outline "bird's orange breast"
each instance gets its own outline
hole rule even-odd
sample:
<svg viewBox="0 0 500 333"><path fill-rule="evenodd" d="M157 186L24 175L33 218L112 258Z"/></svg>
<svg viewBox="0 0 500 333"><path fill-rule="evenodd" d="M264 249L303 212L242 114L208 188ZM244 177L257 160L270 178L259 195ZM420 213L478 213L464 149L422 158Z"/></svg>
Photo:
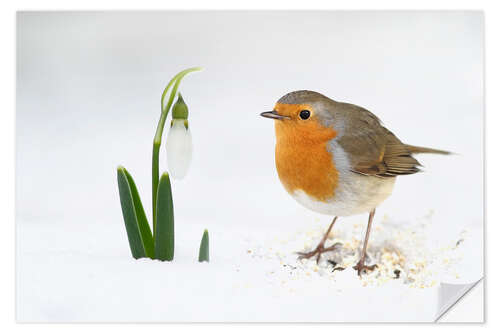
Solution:
<svg viewBox="0 0 500 333"><path fill-rule="evenodd" d="M338 172L334 165L332 155L327 149L328 142L337 136L336 130L322 126L315 118L304 121L297 119L275 121L275 128L277 141L275 155L277 171L280 179L286 190L290 193L300 190L320 201L325 201L333 196L338 182ZM291 114L291 108L306 109L310 106L302 106L282 104L278 104L276 108L280 114Z"/></svg>

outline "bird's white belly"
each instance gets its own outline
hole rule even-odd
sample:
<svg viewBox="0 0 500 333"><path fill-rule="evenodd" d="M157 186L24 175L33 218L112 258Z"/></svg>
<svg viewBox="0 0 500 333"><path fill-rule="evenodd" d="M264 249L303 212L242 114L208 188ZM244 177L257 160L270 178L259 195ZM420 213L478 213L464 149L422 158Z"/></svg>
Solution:
<svg viewBox="0 0 500 333"><path fill-rule="evenodd" d="M353 173L348 178L340 181L333 197L326 201L320 201L308 195L303 190L296 190L292 195L295 200L307 208L316 212L332 216L347 216L369 212L375 208L382 202L392 193L395 177L391 178L382 178L357 174Z"/></svg>

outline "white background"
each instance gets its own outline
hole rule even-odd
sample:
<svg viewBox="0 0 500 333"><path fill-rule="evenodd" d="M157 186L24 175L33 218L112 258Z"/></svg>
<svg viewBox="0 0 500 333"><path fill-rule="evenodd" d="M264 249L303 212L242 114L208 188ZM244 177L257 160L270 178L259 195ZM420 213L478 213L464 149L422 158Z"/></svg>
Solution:
<svg viewBox="0 0 500 333"><path fill-rule="evenodd" d="M282 189L273 167L274 138L272 122L257 116L261 111L270 110L279 96L296 89L316 90L335 99L359 104L375 112L404 142L446 149L458 153L452 157L425 156L420 159L427 167L424 173L400 179L390 200L379 208L379 217L388 214L401 224L435 211L432 237L437 241L452 239L466 227L482 227L482 14L477 12L223 12L21 13L18 17L17 143L16 206L18 225L18 311L20 320L106 320L106 311L95 317L88 310L85 299L66 283L76 278L67 265L78 262L83 274L96 268L97 279L89 276L79 288L92 290L102 277L98 260L85 270L86 259L127 252L116 186L116 165L125 165L134 177L148 212L150 205L150 164L151 142L158 116L159 96L165 83L177 70L199 64L207 70L187 79L181 90L191 110L190 125L194 138L193 166L187 180L174 184L178 259L194 258L202 230L208 227L212 236L212 261L224 265L234 264L244 239L283 234L319 217L294 203ZM475 264L466 263L467 283L482 277L482 243L479 238L474 253ZM191 316L156 317L120 315L111 310L109 320L155 320L159 318L199 320L201 314L194 308ZM214 320L242 320L236 314L220 317L214 311ZM341 222L347 223L361 217L353 217Z"/></svg>
<svg viewBox="0 0 500 333"><path fill-rule="evenodd" d="M1 136L5 136L5 139L8 139L3 141L4 142L11 142L9 137L9 133L12 133L11 129L8 129L8 127L6 128L9 130L1 132L4 134ZM493 114L492 113L489 118L490 124L495 118ZM489 22L490 26L496 24L494 20L490 20ZM488 77L488 81L491 81L495 78L491 75L489 76ZM4 22L12 22L12 17L11 17L7 19L9 20L4 20ZM495 50L494 45L491 45L491 48L489 48L490 51L494 51ZM489 97L492 97L488 99L493 103L493 98L492 100L493 95L491 94L490 93ZM494 135L494 132L490 130L488 133L492 136ZM490 69L494 69L495 68L494 64L490 63L491 65ZM10 200L11 199L2 201L8 203ZM463 4L460 6L465 7L463 6L467 7L469 5L463 5ZM489 286L491 285L487 286L490 288L492 288L495 286ZM11 170L11 166L6 169ZM494 229L494 227L492 224L491 229ZM490 155L491 159L495 157ZM6 184L12 184L10 181ZM495 15L491 14L490 17L492 17ZM433 6L437 2L433 2ZM494 178L494 175L491 175L492 178ZM9 122L7 118L7 120L7 125ZM7 151L11 151L9 148ZM10 188L8 185L7 188ZM489 189L492 189L490 186ZM24 328L27 328L25 325ZM7 28L6 30L3 31L7 31ZM388 4L384 5L387 6L387 5ZM5 123L6 122L2 123L5 124ZM6 148L8 148L7 145ZM6 197L5 197L6 199L8 198ZM354 5L357 6L359 5ZM443 5L438 5L441 6ZM437 7L440 8L442 7ZM3 147L3 142L2 144Z"/></svg>
<svg viewBox="0 0 500 333"><path fill-rule="evenodd" d="M193 165L187 180L174 185L177 221L206 220L207 227L224 224L230 229L251 221L256 227L285 226L291 217L299 219L310 214L292 201L281 187L274 168L274 123L257 115L272 108L277 99L289 91L304 89L319 91L334 99L364 106L379 116L387 127L407 143L445 149L458 153L450 157L422 155L419 159L426 168L422 174L399 178L393 196L379 209L405 219L426 214L430 208L447 218L439 223L450 233L458 232L464 223L482 224L482 26L480 13L445 13L255 12L191 12L131 13L72 14L32 13L20 14L18 22L17 177L17 215L20 223L37 223L41 219L54 221L49 223L114 225L121 222L115 171L117 165L125 165L135 178L146 207L150 207L150 172L151 144L159 114L159 95L171 76L183 68L200 65L207 70L187 78L180 88L191 110L190 122L194 144Z"/></svg>

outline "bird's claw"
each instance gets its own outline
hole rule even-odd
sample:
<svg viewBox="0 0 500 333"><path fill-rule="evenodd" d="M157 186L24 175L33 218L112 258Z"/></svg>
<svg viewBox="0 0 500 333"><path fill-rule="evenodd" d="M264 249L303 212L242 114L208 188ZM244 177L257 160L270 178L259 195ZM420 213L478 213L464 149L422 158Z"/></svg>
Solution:
<svg viewBox="0 0 500 333"><path fill-rule="evenodd" d="M366 273L368 271L372 271L379 266L375 265L377 264L371 265L367 265L363 262L360 260L354 267L353 265L353 269L357 270L358 276L362 277L361 276L362 273Z"/></svg>
<svg viewBox="0 0 500 333"><path fill-rule="evenodd" d="M335 250L337 246L341 245L341 243L336 243L329 247L325 248L323 243L319 243L315 250L308 252L297 252L298 256L299 255L298 259L308 259L316 255L316 263L319 263L321 256L321 254L327 252Z"/></svg>

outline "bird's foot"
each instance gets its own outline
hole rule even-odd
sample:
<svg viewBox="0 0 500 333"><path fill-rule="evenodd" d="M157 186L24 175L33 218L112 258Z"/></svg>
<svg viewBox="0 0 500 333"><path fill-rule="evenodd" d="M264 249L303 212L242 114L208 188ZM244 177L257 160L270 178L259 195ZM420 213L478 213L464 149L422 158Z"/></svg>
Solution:
<svg viewBox="0 0 500 333"><path fill-rule="evenodd" d="M316 263L319 263L321 256L321 254L327 252L335 250L337 246L342 245L341 243L336 243L326 248L324 246L324 242L321 242L316 248L315 250L308 252L297 252L298 256L299 255L298 259L308 259L316 255Z"/></svg>
<svg viewBox="0 0 500 333"><path fill-rule="evenodd" d="M366 273L368 271L373 271L377 266L376 264L372 265L367 265L364 263L364 259L361 259L354 267L353 265L353 269L357 270L358 276L362 277L361 276L362 273Z"/></svg>

